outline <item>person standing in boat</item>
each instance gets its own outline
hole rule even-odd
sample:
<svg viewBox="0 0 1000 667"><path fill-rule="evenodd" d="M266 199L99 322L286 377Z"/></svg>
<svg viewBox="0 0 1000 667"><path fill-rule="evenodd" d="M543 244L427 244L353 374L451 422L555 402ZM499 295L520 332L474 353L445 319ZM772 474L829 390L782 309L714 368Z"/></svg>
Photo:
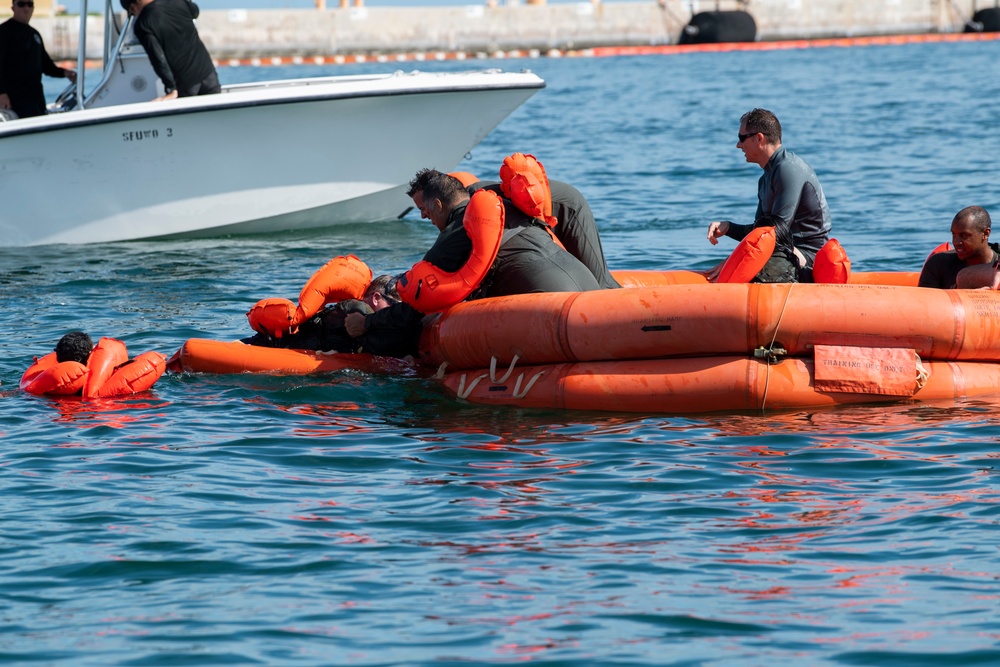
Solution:
<svg viewBox="0 0 1000 667"><path fill-rule="evenodd" d="M13 17L0 25L0 109L11 110L22 119L46 114L46 102L41 78L43 74L56 78L68 78L72 83L76 83L76 70L58 67L48 55L41 37L37 30L29 26L34 8L34 0L13 0L12 5Z"/></svg>
<svg viewBox="0 0 1000 667"><path fill-rule="evenodd" d="M978 205L964 208L955 215L951 224L953 250L934 253L926 260L919 276L918 286L945 289L960 288L964 289L990 287L997 290L995 276L1000 265L1000 245L989 242L991 219L987 211Z"/></svg>
<svg viewBox="0 0 1000 667"><path fill-rule="evenodd" d="M135 16L134 33L144 48L156 73L164 84L165 94L156 101L218 93L221 89L216 70L207 49L201 41L194 23L200 12L198 6L190 0L121 0L122 7L131 15Z"/></svg>
<svg viewBox="0 0 1000 667"><path fill-rule="evenodd" d="M816 254L828 240L831 227L830 211L816 173L804 160L782 146L782 132L780 123L774 113L764 109L756 108L741 116L737 147L743 151L746 161L760 166L764 171L758 182L758 204L755 221L765 219L774 224L779 239L790 238L795 262L793 279L803 282L812 282L812 269ZM718 237L725 236L740 241L754 228L753 224L738 224L725 220L710 222L707 238L713 245L718 243ZM779 278L790 273L781 266L772 266L770 261L758 276L758 282L785 282ZM788 260L776 251L774 258L774 264L787 264ZM709 279L717 278L721 264L708 272Z"/></svg>

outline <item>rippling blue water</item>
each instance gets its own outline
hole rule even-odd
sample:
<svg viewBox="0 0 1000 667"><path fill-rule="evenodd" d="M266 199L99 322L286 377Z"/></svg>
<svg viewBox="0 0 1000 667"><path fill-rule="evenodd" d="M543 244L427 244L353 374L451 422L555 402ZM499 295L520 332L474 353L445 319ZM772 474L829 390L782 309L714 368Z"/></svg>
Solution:
<svg viewBox="0 0 1000 667"><path fill-rule="evenodd" d="M0 250L0 301L6 325L0 358L0 484L4 490L0 542L0 662L54 665L420 665L529 663L543 665L992 665L1000 663L999 405L977 402L690 418L492 409L454 403L429 379L345 373L307 377L167 375L149 393L124 401L60 401L23 395L16 388L21 371L70 327L123 339L133 354L152 348L168 354L191 336L229 340L247 334L244 312L259 297L295 295L307 277L334 254L355 253L379 271L398 271L417 259L434 238L430 224L413 219L382 225L256 237ZM929 249L946 239L953 212L974 202L997 212L999 42L626 58L484 62L540 72L549 85L491 135L461 168L490 176L504 155L521 149L539 155L551 176L579 185L599 215L609 261L614 268L706 267L727 251L704 241L706 223L719 216L747 221L753 213L757 167L744 164L734 142L740 113L757 104L778 112L788 145L818 170L834 213L835 233L860 270L916 270ZM305 68L286 71L222 69L224 81L349 71ZM48 183L32 196L53 196Z"/></svg>

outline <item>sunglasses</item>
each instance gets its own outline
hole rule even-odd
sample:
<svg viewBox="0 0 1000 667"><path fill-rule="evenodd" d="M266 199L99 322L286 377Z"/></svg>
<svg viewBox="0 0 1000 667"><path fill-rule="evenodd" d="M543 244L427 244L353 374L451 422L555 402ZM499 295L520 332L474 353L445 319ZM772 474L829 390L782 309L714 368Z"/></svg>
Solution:
<svg viewBox="0 0 1000 667"><path fill-rule="evenodd" d="M16 7L23 8L28 7L33 8L34 6L34 2L32 1L23 1L23 0L15 3Z"/></svg>
<svg viewBox="0 0 1000 667"><path fill-rule="evenodd" d="M757 132L751 132L753 133L741 134L738 133L739 144L745 141L749 138L759 133Z"/></svg>

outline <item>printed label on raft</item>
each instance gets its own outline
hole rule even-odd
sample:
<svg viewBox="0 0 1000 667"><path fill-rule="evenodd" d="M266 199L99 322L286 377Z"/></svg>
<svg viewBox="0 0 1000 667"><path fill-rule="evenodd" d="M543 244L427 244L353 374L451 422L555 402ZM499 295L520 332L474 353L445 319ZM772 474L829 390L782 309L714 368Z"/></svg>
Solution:
<svg viewBox="0 0 1000 667"><path fill-rule="evenodd" d="M875 395L911 396L916 392L917 358L915 349L816 345L814 349L815 355L814 387L817 391L870 394Z"/></svg>
<svg viewBox="0 0 1000 667"><path fill-rule="evenodd" d="M140 129L121 132L123 141L128 142L146 141L151 140L158 139L162 137L169 138L173 136L173 131L170 127L163 129Z"/></svg>

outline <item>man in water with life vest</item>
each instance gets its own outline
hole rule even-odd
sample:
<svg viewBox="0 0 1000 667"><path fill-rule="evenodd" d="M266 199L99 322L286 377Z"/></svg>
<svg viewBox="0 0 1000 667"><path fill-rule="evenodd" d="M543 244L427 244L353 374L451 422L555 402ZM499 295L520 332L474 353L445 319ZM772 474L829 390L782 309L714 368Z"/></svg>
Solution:
<svg viewBox="0 0 1000 667"><path fill-rule="evenodd" d="M764 171L758 182L758 205L754 221L766 220L775 227L778 243L772 257L757 276L755 282L812 282L812 269L816 254L828 240L831 227L829 208L815 172L805 161L783 147L781 126L776 116L768 110L756 108L741 116L737 147L743 151L747 162L758 164ZM725 220L712 222L708 229L708 240L714 245L719 237L727 236L740 242L754 228L754 224L738 224ZM722 263L708 272L709 279L714 281L721 269ZM782 238L791 240L790 247L782 242Z"/></svg>
<svg viewBox="0 0 1000 667"><path fill-rule="evenodd" d="M991 219L987 211L978 205L964 208L955 215L951 224L953 250L935 253L926 259L917 283L921 287L946 289L959 288L963 289L986 288L997 289L1000 285L1000 245L989 242Z"/></svg>
<svg viewBox="0 0 1000 667"><path fill-rule="evenodd" d="M345 318L352 313L358 313L362 316L380 311L399 301L399 297L395 290L395 276L381 275L371 280L361 299L349 299L328 305L300 325L295 332L276 337L262 331L240 341L245 344L265 347L342 352L347 353L368 352L368 346L378 350L375 355L404 357L411 352L399 346L399 339L420 337L419 320L414 331L406 332L408 336L399 335L382 340L373 335L371 340L350 337L345 328Z"/></svg>
<svg viewBox="0 0 1000 667"><path fill-rule="evenodd" d="M586 265L555 243L543 222L520 211L508 200L504 200L504 229L496 259L469 298L541 292L576 292L602 289ZM473 251L473 244L463 224L466 209L470 202L470 194L457 178L435 170L426 169L416 173L407 193L421 213L421 217L430 220L441 233L422 259L444 272L456 272L465 265ZM344 321L349 334L366 339L403 340L400 345L415 355L419 338L419 322L425 314L401 301L371 315L350 314ZM364 346L368 352L379 355L378 346L370 343Z"/></svg>

